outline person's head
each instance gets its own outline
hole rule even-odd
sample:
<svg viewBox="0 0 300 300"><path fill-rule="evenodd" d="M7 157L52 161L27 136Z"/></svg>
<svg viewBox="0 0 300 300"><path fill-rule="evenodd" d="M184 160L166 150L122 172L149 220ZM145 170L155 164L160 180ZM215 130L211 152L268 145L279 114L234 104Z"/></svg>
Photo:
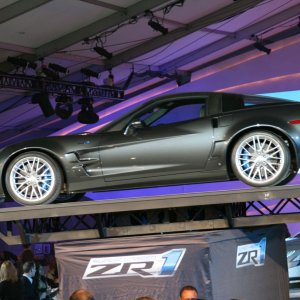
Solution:
<svg viewBox="0 0 300 300"><path fill-rule="evenodd" d="M34 255L31 249L29 248L25 248L19 256L19 261L24 264L26 262L33 261L34 259Z"/></svg>
<svg viewBox="0 0 300 300"><path fill-rule="evenodd" d="M69 299L70 300L94 300L94 298L92 294L88 291L83 289L79 289L75 291L71 294L71 295Z"/></svg>
<svg viewBox="0 0 300 300"><path fill-rule="evenodd" d="M0 273L0 282L5 280L9 281L16 282L18 278L17 277L17 271L15 267L11 261L7 260L1 264Z"/></svg>
<svg viewBox="0 0 300 300"><path fill-rule="evenodd" d="M28 261L30 262L25 262L23 265L23 274L25 274L30 277L31 277L31 278L35 276L36 270L36 266L34 262L32 261Z"/></svg>
<svg viewBox="0 0 300 300"><path fill-rule="evenodd" d="M154 299L148 296L143 296L136 299L137 300L152 300Z"/></svg>
<svg viewBox="0 0 300 300"><path fill-rule="evenodd" d="M179 299L180 300L188 300L197 299L198 297L198 293L196 288L192 286L185 286L180 290Z"/></svg>

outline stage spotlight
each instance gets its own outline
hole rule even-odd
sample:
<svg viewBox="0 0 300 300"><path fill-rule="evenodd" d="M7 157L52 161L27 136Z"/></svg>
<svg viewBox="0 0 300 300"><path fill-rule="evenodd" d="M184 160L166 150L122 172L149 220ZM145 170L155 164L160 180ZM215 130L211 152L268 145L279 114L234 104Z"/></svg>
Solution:
<svg viewBox="0 0 300 300"><path fill-rule="evenodd" d="M52 69L53 71L66 74L68 71L68 69L60 65L52 63L49 63L48 66L48 68Z"/></svg>
<svg viewBox="0 0 300 300"><path fill-rule="evenodd" d="M185 71L184 71L177 73L176 76L175 75L177 85L179 86L189 83L191 80L191 72Z"/></svg>
<svg viewBox="0 0 300 300"><path fill-rule="evenodd" d="M44 92L40 92L42 93L35 94L32 96L31 101L34 104L39 104L40 107L45 117L50 117L48 116L54 115L54 110L50 101L48 93Z"/></svg>
<svg viewBox="0 0 300 300"><path fill-rule="evenodd" d="M154 21L151 19L148 23L149 26L156 31L158 31L162 33L164 35L166 35L168 32L168 28L164 27L159 23L155 21Z"/></svg>
<svg viewBox="0 0 300 300"><path fill-rule="evenodd" d="M272 50L269 48L265 47L261 41L257 41L257 42L253 44L254 48L258 49L260 51L264 52L269 55L270 54Z"/></svg>
<svg viewBox="0 0 300 300"><path fill-rule="evenodd" d="M60 80L60 79L59 75L55 72L51 70L44 66L43 65L39 73L39 76L44 77L45 77L49 78L53 80L58 80L56 81Z"/></svg>
<svg viewBox="0 0 300 300"><path fill-rule="evenodd" d="M108 87L112 87L113 89L114 85L114 76L111 70L109 70L109 74L108 77L103 80L104 86Z"/></svg>
<svg viewBox="0 0 300 300"><path fill-rule="evenodd" d="M56 98L55 102L56 101L55 111L56 115L62 119L67 119L72 115L73 111L73 101L71 97L66 95L60 95Z"/></svg>
<svg viewBox="0 0 300 300"><path fill-rule="evenodd" d="M98 122L99 118L99 116L94 112L93 105L93 99L91 98L82 98L78 100L78 103L81 104L81 110L78 115L77 119L78 121L79 122L83 124L93 124Z"/></svg>
<svg viewBox="0 0 300 300"><path fill-rule="evenodd" d="M95 51L100 55L107 58L107 59L111 59L113 57L112 53L108 52L107 50L102 47L99 47L97 46L93 48L94 50Z"/></svg>
<svg viewBox="0 0 300 300"><path fill-rule="evenodd" d="M82 68L80 71L80 72L88 77L92 77L97 78L99 77L99 73L95 71L91 70L87 68Z"/></svg>

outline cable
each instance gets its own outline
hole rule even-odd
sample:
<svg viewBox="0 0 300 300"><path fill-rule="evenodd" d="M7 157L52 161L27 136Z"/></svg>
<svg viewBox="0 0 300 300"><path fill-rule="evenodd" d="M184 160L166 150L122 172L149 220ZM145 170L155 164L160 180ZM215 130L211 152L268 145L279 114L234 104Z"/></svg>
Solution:
<svg viewBox="0 0 300 300"><path fill-rule="evenodd" d="M297 23L290 25L283 25L289 23L294 20L288 20L282 23L280 24L282 25L277 25L270 28L259 34L260 37L273 30L279 28L292 28L298 25L299 23L299 18L298 16L295 20L297 20Z"/></svg>
<svg viewBox="0 0 300 300"><path fill-rule="evenodd" d="M196 42L197 42L212 33L208 33L200 37L186 45L178 49L170 54L167 55L170 56L187 47ZM230 22L242 14L238 14L234 16L227 20L227 22L223 23L215 29L219 29ZM264 16L269 14L279 9L285 5L289 3L294 0L290 0L288 1L276 8L264 15ZM259 6L265 5L268 3L275 0L270 0L270 1L263 3L262 3L254 7L256 8ZM152 65L156 64L161 61L165 59L167 56L164 57L154 62ZM257 23L255 22L261 18L262 17L259 17L252 22L253 23L247 24L247 27L251 25L252 24ZM169 69L167 69L163 71L167 71ZM221 22L223 22L222 20Z"/></svg>
<svg viewBox="0 0 300 300"><path fill-rule="evenodd" d="M168 49L174 42L172 42L168 44L167 43L166 47L159 52L152 55L148 57L138 60L132 61L127 62L129 63L134 63L146 60L156 56L162 53Z"/></svg>
<svg viewBox="0 0 300 300"><path fill-rule="evenodd" d="M180 51L197 42L211 34L212 34L211 32L207 32L207 33L200 37L187 44L180 48L175 51L174 51L167 55L170 56ZM219 29L233 20L234 19L230 19L226 21L226 22L215 28L215 30L217 30ZM159 59L152 64L156 64L161 61L165 59L167 56L164 57ZM222 20L221 22L223 22Z"/></svg>
<svg viewBox="0 0 300 300"><path fill-rule="evenodd" d="M288 1L279 6L280 7L275 8L262 16L257 18L254 20L249 24L247 24L247 27L251 26L253 24L258 23L256 22L262 19L265 19L266 16L277 10L291 2L295 0L288 0ZM271 1L266 2L268 3L263 3L258 6L260 6L264 4L264 5L269 3ZM242 29L246 27L246 26L242 28L240 29ZM275 0L271 0L273 1Z"/></svg>

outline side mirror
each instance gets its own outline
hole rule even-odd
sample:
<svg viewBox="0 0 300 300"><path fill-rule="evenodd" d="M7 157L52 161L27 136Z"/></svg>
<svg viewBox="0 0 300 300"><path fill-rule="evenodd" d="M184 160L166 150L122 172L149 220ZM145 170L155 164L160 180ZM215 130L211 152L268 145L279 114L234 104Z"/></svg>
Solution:
<svg viewBox="0 0 300 300"><path fill-rule="evenodd" d="M124 132L124 135L130 135L134 133L136 131L134 130L140 129L145 127L144 122L140 120L135 120L129 124L126 128Z"/></svg>
<svg viewBox="0 0 300 300"><path fill-rule="evenodd" d="M130 125L132 128L137 129L144 128L144 122L140 120L137 120L133 121Z"/></svg>

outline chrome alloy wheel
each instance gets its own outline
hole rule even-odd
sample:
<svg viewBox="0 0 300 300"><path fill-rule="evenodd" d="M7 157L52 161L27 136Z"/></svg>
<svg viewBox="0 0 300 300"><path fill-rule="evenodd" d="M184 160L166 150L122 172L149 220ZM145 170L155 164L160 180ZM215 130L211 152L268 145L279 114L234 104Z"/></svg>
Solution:
<svg viewBox="0 0 300 300"><path fill-rule="evenodd" d="M17 161L13 166L9 176L10 185L13 191L18 197L24 201L29 202L39 202L44 199L48 197L53 191L55 187L55 176L54 171L52 167L49 162L42 158L33 156L28 156Z"/></svg>
<svg viewBox="0 0 300 300"><path fill-rule="evenodd" d="M272 135L264 134L254 134L241 140L237 147L235 154L235 162L238 173L245 181L253 185L260 185L267 184L274 181L278 177L282 175L282 172L286 165L286 161L284 145L283 143Z"/></svg>

